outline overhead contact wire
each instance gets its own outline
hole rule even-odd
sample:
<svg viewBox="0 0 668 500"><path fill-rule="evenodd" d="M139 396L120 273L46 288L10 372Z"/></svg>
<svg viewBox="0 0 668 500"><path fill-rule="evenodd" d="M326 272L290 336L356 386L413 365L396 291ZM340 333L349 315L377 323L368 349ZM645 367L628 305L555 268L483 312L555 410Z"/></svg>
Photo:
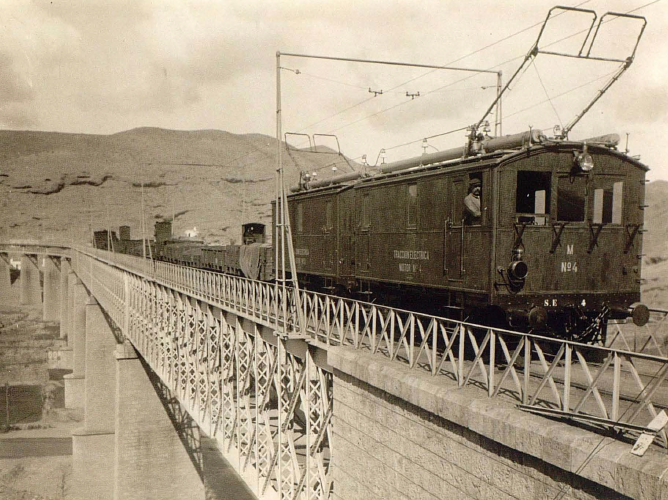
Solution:
<svg viewBox="0 0 668 500"><path fill-rule="evenodd" d="M460 57L446 64L448 66L465 59L505 41L532 29L542 24L541 21L485 46L470 53ZM304 127L297 131L302 132L307 129L337 116L372 100L375 96L363 100L351 106ZM435 68L418 76L401 83L390 88L388 92L426 76L436 71ZM447 85L439 88L440 90L473 77L469 76ZM576 8L589 2L592 0L587 0L576 5ZM505 64L519 58L514 58L501 64ZM554 16L555 18L563 13L560 13ZM398 106L394 106L388 109L393 109ZM489 69L499 66L497 65ZM428 93L434 93L432 91ZM375 114L370 116L375 116Z"/></svg>
<svg viewBox="0 0 668 500"><path fill-rule="evenodd" d="M503 41L513 37L542 24L542 21L517 32L496 42L455 60L448 64L452 64ZM392 110L409 102L405 101L362 118L332 130L337 131L364 120ZM425 93L425 96L441 90L466 80L473 78L473 76L467 76L456 81ZM550 43L544 47L549 47L568 39L574 37L587 31L588 30L581 30L579 31ZM522 55L507 60L499 64L486 68L492 70L510 63L526 57ZM635 12L658 2L662 0L655 0L639 7L630 10L625 13ZM432 70L405 82L408 83L437 70ZM582 86L578 86L566 92L554 97L555 99ZM615 17L601 23L604 24L619 19ZM590 2L588 0L576 5L576 8ZM553 17L554 19L566 12L562 12ZM392 90L406 83L403 83L390 89ZM513 116L518 113L514 113L506 116ZM527 71L525 70L520 77ZM525 108L524 111L531 108ZM421 139L412 142L417 142Z"/></svg>
<svg viewBox="0 0 668 500"><path fill-rule="evenodd" d="M460 61L541 25L545 21L541 21L516 32L488 45L454 60L445 65L450 65ZM365 120L397 108L412 101L404 101L395 105L336 128L330 130L326 133L336 132ZM311 124L306 126L299 130L300 133L307 129L330 119L366 103L375 98L376 96L363 100L351 106ZM424 96L429 95L470 79L478 74L462 78L433 90L426 92ZM390 88L388 92L437 71L438 70L434 69L408 80ZM568 39L583 33L588 30L581 30L572 34L545 45L549 47ZM521 55L512 58L488 68L490 70L500 67L525 57L525 55ZM653 1L628 11L626 13L632 13L657 3L662 0L655 0ZM555 99L570 92L582 87L578 86L554 97ZM574 6L579 7L590 2L592 0L587 0ZM566 12L561 12L552 17L554 19ZM605 24L618 18L612 18L602 23ZM421 138L409 143L410 144L424 140ZM519 113L519 112L506 116L508 117L513 116ZM384 150L397 148L393 146ZM521 112L532 108L530 107L520 111ZM526 72L526 69L520 77Z"/></svg>
<svg viewBox="0 0 668 500"><path fill-rule="evenodd" d="M485 46L470 53L460 57L446 64L448 66L465 59L505 41L541 25L544 21L541 21ZM315 123L302 128L299 132L330 119L373 99L374 98L368 98L352 106L323 119ZM418 76L401 83L389 89L388 92L426 76L436 71L435 68ZM477 75L468 76L436 89L438 91L472 78ZM408 102L406 101L368 116L369 118L393 109ZM519 59L524 56L519 56L487 69L493 69ZM336 131L356 123L361 120L356 121L333 130ZM589 2L592 0L587 0L576 5L577 8ZM435 92L435 89L424 94L427 95ZM563 12L553 16L555 18L563 14Z"/></svg>
<svg viewBox="0 0 668 500"><path fill-rule="evenodd" d="M563 128L563 123L555 106L551 98L550 97L546 87L543 81L534 59L532 59L531 64L535 70L539 81L550 104L559 122L561 127Z"/></svg>

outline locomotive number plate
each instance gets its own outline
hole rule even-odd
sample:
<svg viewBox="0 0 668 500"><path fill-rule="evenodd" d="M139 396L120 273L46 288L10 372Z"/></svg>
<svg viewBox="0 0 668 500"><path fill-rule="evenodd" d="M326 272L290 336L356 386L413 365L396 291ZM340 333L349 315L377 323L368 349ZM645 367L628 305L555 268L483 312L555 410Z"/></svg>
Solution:
<svg viewBox="0 0 668 500"><path fill-rule="evenodd" d="M559 303L558 304L558 299L544 299L543 304L544 307L558 307ZM579 306L586 307L587 303L586 299L582 299Z"/></svg>
<svg viewBox="0 0 668 500"><path fill-rule="evenodd" d="M576 262L567 261L567 262L563 261L565 262L561 262L561 264L560 268L562 273L570 272L577 273L578 271L578 263Z"/></svg>

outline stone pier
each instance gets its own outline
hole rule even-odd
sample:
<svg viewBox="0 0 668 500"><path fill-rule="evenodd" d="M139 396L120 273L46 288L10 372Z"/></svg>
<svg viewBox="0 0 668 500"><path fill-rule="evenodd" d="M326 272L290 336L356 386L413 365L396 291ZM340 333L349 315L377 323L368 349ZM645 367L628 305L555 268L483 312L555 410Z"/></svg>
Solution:
<svg viewBox="0 0 668 500"><path fill-rule="evenodd" d="M20 304L25 305L36 305L42 303L42 296L40 280L40 272L36 262L30 255L22 255L21 258L20 285Z"/></svg>
<svg viewBox="0 0 668 500"><path fill-rule="evenodd" d="M43 274L44 278L43 289L44 289L43 300L43 319L46 321L60 321L61 294L61 280L60 275L61 271L55 261L60 259L56 257L45 256L44 261Z"/></svg>
<svg viewBox="0 0 668 500"><path fill-rule="evenodd" d="M74 323L74 288L76 284L81 282L74 272L70 270L68 274L68 304L67 308L68 308L67 314L68 314L67 322L68 326L67 339L68 340L67 344L70 349L74 348L73 347L74 337L73 333Z"/></svg>
<svg viewBox="0 0 668 500"><path fill-rule="evenodd" d="M84 400L84 426L73 433L73 459L72 498L84 500L93 498L101 500L114 500L114 476L112 466L114 462L115 448L116 367L115 352L117 343L112 330L102 310L95 300L91 298L86 305L86 320L85 351L86 365Z"/></svg>
<svg viewBox="0 0 668 500"><path fill-rule="evenodd" d="M2 253L0 256L0 304L8 304L14 301L14 297L11 291L10 258L8 254Z"/></svg>
<svg viewBox="0 0 668 500"><path fill-rule="evenodd" d="M205 499L202 479L175 429L178 424L172 422L133 347L127 342L117 348L116 398L115 500L160 500Z"/></svg>
<svg viewBox="0 0 668 500"><path fill-rule="evenodd" d="M69 300L68 277L71 271L71 267L69 261L65 258L61 258L60 285L60 338L62 339L66 338L69 330L69 316L68 312Z"/></svg>
<svg viewBox="0 0 668 500"><path fill-rule="evenodd" d="M70 318L69 285L69 276L71 269L69 261L64 257L60 259L60 270L58 278L59 282L59 298L57 302L60 333L60 338L64 340L68 337ZM71 346L66 346L51 350L48 353L50 369L58 369L73 370L73 350ZM45 280L45 293L47 288ZM45 295L45 304L47 300Z"/></svg>
<svg viewBox="0 0 668 500"><path fill-rule="evenodd" d="M60 338L63 339L67 338L67 334L70 324L68 311L67 309L69 305L69 298L68 277L71 271L70 261L63 257L60 261Z"/></svg>
<svg viewBox="0 0 668 500"><path fill-rule="evenodd" d="M91 304L95 304L94 299L91 298L82 282L75 276L73 286L71 290L71 300L72 308L70 321L71 325L70 334L68 338L68 347L71 347L73 351L73 373L69 374L64 377L65 385L65 408L84 408L86 358L85 356L86 348L86 307Z"/></svg>

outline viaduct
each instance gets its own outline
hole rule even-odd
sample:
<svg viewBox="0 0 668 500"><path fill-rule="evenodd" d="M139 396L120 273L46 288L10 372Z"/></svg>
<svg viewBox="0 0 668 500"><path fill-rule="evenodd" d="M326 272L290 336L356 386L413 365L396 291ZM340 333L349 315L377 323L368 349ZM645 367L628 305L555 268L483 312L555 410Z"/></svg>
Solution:
<svg viewBox="0 0 668 500"><path fill-rule="evenodd" d="M598 347L487 328L341 298L301 291L298 297L290 288L165 263L83 248L17 243L0 245L0 303L10 289L10 258L20 258L20 303L43 304L44 319L60 321L60 332L68 347L49 353L51 366L72 369L65 377L65 406L85 409L82 427L73 433L73 496L83 499L204 499L206 485L197 445L202 434L216 440L218 448L257 498L278 499L615 499L668 500L668 443L665 432L649 424L668 404L668 358L650 332L643 346L634 350L619 326L609 347ZM655 441L642 456L631 453L636 438L643 432Z"/></svg>

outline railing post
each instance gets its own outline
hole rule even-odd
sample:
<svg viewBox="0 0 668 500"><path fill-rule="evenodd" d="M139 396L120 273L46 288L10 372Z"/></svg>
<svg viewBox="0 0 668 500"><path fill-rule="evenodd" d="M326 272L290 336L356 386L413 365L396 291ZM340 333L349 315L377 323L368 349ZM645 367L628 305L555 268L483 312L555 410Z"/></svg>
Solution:
<svg viewBox="0 0 668 500"><path fill-rule="evenodd" d="M465 341L465 330L464 326L460 323L458 323L459 340L458 351L458 374L457 379L459 387L462 387L464 382L464 374L463 376L464 368L464 363Z"/></svg>
<svg viewBox="0 0 668 500"><path fill-rule="evenodd" d="M330 345L331 331L331 309L330 298L328 294L325 299L326 321L327 346L328 345Z"/></svg>
<svg viewBox="0 0 668 500"><path fill-rule="evenodd" d="M524 351L524 373L522 401L524 405L528 404L529 398L529 385L530 381L531 361L531 352L532 348L531 344L531 340L529 336L525 336Z"/></svg>
<svg viewBox="0 0 668 500"><path fill-rule="evenodd" d="M372 344L371 346L372 352L376 353L375 352L376 346L375 348L377 337L377 309L375 305L372 305L371 308L372 319L371 326L370 339Z"/></svg>
<svg viewBox="0 0 668 500"><path fill-rule="evenodd" d="M621 359L616 351L613 354L613 388L611 416L611 420L616 421L619 417L620 388L621 370Z"/></svg>
<svg viewBox="0 0 668 500"><path fill-rule="evenodd" d="M570 395L571 383L572 361L572 346L569 344L565 344L565 358L564 365L565 370L564 377L564 386L562 402L562 411L568 412L570 408Z"/></svg>
<svg viewBox="0 0 668 500"><path fill-rule="evenodd" d="M432 358L431 363L431 370L432 376L436 376L437 365L436 367L437 359L437 351L436 353L437 345L437 341L439 332L440 324L438 321L434 320L434 325L432 330L432 337L431 342L432 346L431 357Z"/></svg>
<svg viewBox="0 0 668 500"><path fill-rule="evenodd" d="M359 316L360 318L359 309L359 302L354 302L354 313L355 317L353 325L353 330L354 346L357 350L360 345L359 322Z"/></svg>
<svg viewBox="0 0 668 500"><path fill-rule="evenodd" d="M394 351L395 353L394 346L395 332L397 313L393 310L389 310L390 320L390 326L388 335L389 339L389 349L390 359L394 360ZM378 347L380 344L380 338L379 340Z"/></svg>
<svg viewBox="0 0 668 500"><path fill-rule="evenodd" d="M412 369L414 366L416 361L414 358L415 355L414 351L415 329L415 315L411 313L410 318L410 331L409 354L409 365Z"/></svg>
<svg viewBox="0 0 668 500"><path fill-rule="evenodd" d="M338 298L337 300L340 310L339 334L339 341L340 345L343 345L345 337L345 304L342 298Z"/></svg>
<svg viewBox="0 0 668 500"><path fill-rule="evenodd" d="M489 372L488 393L489 398L494 394L495 386L495 358L496 336L496 332L491 328L489 332L490 337L489 342L489 347L490 351L489 356Z"/></svg>

